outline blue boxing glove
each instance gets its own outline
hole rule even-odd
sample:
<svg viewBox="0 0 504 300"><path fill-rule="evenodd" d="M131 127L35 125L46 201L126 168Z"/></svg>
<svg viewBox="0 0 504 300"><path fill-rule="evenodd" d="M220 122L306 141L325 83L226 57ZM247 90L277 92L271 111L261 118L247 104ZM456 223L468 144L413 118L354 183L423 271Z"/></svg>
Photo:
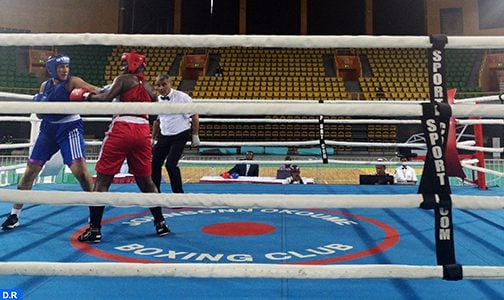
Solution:
<svg viewBox="0 0 504 300"><path fill-rule="evenodd" d="M38 93L33 96L33 101L36 102L47 102L48 100L47 94L43 93ZM39 119L43 119L43 118L48 115L45 114L36 114L36 115Z"/></svg>
<svg viewBox="0 0 504 300"><path fill-rule="evenodd" d="M36 102L47 102L48 100L47 95L44 93L37 93L37 94L33 96L33 101Z"/></svg>
<svg viewBox="0 0 504 300"><path fill-rule="evenodd" d="M231 174L231 178L236 179L240 178L239 177L239 174L234 172L234 173Z"/></svg>

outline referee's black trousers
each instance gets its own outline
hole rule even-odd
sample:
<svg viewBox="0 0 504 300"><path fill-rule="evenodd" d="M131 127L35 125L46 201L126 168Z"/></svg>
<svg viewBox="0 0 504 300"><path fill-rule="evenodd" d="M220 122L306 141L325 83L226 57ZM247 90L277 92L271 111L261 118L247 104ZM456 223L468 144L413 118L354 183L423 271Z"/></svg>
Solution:
<svg viewBox="0 0 504 300"><path fill-rule="evenodd" d="M160 135L156 144L153 149L152 170L152 178L154 183L157 187L159 192L161 192L160 186L161 180L162 167L166 160L165 166L169 176L171 187L173 193L184 193L182 185L182 181L180 169L177 165L182 155L185 145L189 138L191 130L189 129L178 134L171 136Z"/></svg>

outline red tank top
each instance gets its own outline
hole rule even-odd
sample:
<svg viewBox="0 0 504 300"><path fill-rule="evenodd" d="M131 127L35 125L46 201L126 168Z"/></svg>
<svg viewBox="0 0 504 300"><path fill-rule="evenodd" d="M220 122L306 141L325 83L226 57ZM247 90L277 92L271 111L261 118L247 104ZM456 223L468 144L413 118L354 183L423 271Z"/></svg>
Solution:
<svg viewBox="0 0 504 300"><path fill-rule="evenodd" d="M123 102L151 102L151 98L150 95L143 85L141 80L139 77L139 84L128 90L124 92L120 95L120 101ZM148 115L144 114L146 115L133 115L131 116L136 116L148 119Z"/></svg>

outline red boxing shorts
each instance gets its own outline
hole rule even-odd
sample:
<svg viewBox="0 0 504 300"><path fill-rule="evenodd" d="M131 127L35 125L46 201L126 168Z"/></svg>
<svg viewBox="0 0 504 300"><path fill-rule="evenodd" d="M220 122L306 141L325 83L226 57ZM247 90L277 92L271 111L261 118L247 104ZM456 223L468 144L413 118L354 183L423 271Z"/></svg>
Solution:
<svg viewBox="0 0 504 300"><path fill-rule="evenodd" d="M106 175L114 175L120 172L121 166L126 158L129 168L129 173L139 177L151 176L151 172L152 148L150 140L150 129L149 124L140 124L118 121L111 124L104 140L99 158L95 168L96 171Z"/></svg>

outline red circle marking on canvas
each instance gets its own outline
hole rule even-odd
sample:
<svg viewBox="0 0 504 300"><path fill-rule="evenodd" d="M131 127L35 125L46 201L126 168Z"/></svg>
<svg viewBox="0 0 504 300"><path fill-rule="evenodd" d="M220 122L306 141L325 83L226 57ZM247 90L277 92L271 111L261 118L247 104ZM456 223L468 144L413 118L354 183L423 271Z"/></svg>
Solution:
<svg viewBox="0 0 504 300"><path fill-rule="evenodd" d="M286 264L303 264L320 265L346 261L366 257L383 252L391 248L397 244L400 238L399 234L393 227L379 221L370 218L354 215L347 213L321 209L306 209L309 210L341 215L356 219L373 224L383 230L385 237L378 245L355 253L332 258L314 260L301 262L283 263ZM87 226L79 229L71 235L69 242L76 249L92 256L114 261L137 263L160 263L160 261L153 260L139 259L114 254L95 248L90 244L78 242L77 237L84 232ZM120 216L108 219L103 221L102 224L110 223L119 220L136 216L149 214L149 212L140 212L142 213L137 213ZM177 263L175 262L165 262L168 263Z"/></svg>
<svg viewBox="0 0 504 300"><path fill-rule="evenodd" d="M225 223L220 223L206 226L201 229L201 231L207 234L213 235L224 236L251 236L267 234L276 230L276 227L269 225L261 223L253 222L227 222Z"/></svg>

